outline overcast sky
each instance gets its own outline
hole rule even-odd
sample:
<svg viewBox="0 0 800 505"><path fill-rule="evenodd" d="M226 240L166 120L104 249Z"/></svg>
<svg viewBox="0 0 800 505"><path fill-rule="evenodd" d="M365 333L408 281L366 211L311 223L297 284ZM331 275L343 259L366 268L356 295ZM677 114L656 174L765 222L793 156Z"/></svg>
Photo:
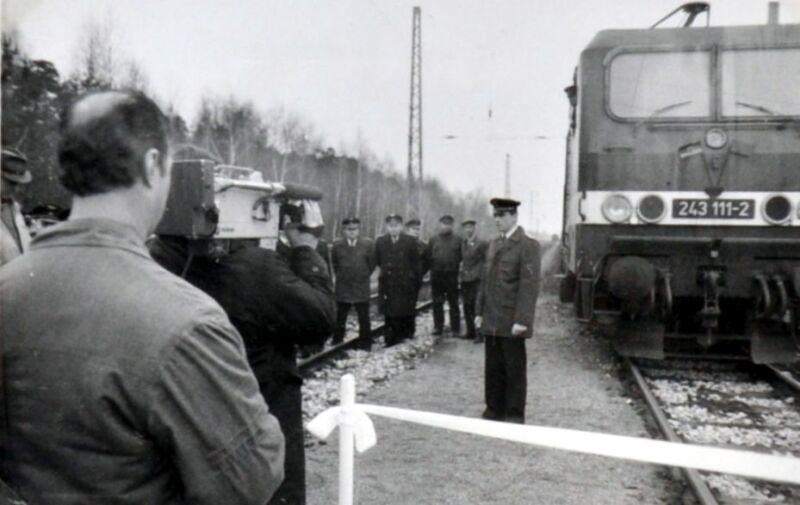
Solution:
<svg viewBox="0 0 800 505"><path fill-rule="evenodd" d="M505 153L511 153L513 196L523 201L522 221L553 233L560 229L567 104L564 94L581 49L603 28L646 28L682 2L669 0L335 0L3 0L3 27L17 27L24 47L33 58L52 60L63 75L70 72L80 31L89 19L112 21L118 49L141 64L153 90L191 120L202 95L235 96L253 101L261 109L282 105L307 117L334 148L353 143L358 131L378 156L389 155L403 171L407 162L407 140L412 6L422 6L424 138L424 174L441 179L448 188L462 192L482 188L489 196L502 194ZM767 2L760 0L712 0L711 25L760 24L766 21ZM780 21L800 23L800 0L782 0Z"/></svg>

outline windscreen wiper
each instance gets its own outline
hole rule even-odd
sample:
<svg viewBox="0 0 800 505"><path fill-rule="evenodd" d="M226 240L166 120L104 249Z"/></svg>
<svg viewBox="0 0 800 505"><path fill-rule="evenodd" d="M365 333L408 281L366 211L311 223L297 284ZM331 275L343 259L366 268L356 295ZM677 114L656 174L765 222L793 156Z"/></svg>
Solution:
<svg viewBox="0 0 800 505"><path fill-rule="evenodd" d="M764 106L758 104L754 104L746 102L736 101L735 104L741 106L761 112L773 116L779 115L774 111Z"/></svg>
<svg viewBox="0 0 800 505"><path fill-rule="evenodd" d="M682 102L678 102L667 105L655 110L649 115L636 123L633 127L636 129L643 124L651 119L671 110L691 104L693 101L691 100Z"/></svg>

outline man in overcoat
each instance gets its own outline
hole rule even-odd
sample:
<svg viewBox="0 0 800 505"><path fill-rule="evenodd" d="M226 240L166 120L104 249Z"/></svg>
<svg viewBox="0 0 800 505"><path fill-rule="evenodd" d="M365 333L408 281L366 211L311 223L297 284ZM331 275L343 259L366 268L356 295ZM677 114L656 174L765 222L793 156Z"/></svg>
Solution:
<svg viewBox="0 0 800 505"><path fill-rule="evenodd" d="M387 347L394 345L414 335L415 310L421 267L421 259L416 240L412 237L402 233L403 225L403 218L396 214L390 214L385 220L387 233L377 238L375 242L375 262L380 269L379 278L379 294L385 319L385 341Z"/></svg>
<svg viewBox="0 0 800 505"><path fill-rule="evenodd" d="M476 308L476 325L485 338L485 394L486 408L482 416L486 419L524 423L527 382L525 339L532 337L536 302L539 293L540 275L540 249L537 241L527 236L525 232L517 223L517 208L520 203L514 200L496 198L491 200L499 235L489 245Z"/></svg>
<svg viewBox="0 0 800 505"><path fill-rule="evenodd" d="M370 291L370 277L375 268L374 244L372 240L360 237L360 220L356 217L350 217L342 221L344 237L333 244L331 252L332 265L335 276L335 296L337 304L337 325L333 340L334 344L341 343L345 337L347 319L350 308L354 307L357 314L359 327L359 336L362 348L368 350L372 347L369 307Z"/></svg>
<svg viewBox="0 0 800 505"><path fill-rule="evenodd" d="M477 237L475 220L469 219L462 222L462 229L464 237L461 244L461 249L460 288L467 331L465 337L478 343L483 341L483 337L477 333L474 322L476 301L486 254L489 243Z"/></svg>
<svg viewBox="0 0 800 505"><path fill-rule="evenodd" d="M461 259L461 239L453 230L453 217L449 215L440 217L440 230L438 234L432 237L428 246L427 255L431 270L431 281L433 304L434 335L442 335L444 323L444 303L447 299L449 311L450 328L454 336L458 336L460 332L460 315L458 295L458 280L459 266Z"/></svg>

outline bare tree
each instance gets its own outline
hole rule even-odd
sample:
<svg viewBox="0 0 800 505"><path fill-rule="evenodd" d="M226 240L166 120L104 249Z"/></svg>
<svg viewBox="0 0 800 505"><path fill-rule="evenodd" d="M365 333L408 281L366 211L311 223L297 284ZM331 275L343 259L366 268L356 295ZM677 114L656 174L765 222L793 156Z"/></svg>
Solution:
<svg viewBox="0 0 800 505"><path fill-rule="evenodd" d="M114 86L117 67L113 37L113 24L108 20L102 23L93 19L85 22L74 56L74 69L71 76L82 88L87 89L102 87L110 87Z"/></svg>
<svg viewBox="0 0 800 505"><path fill-rule="evenodd" d="M232 165L239 164L257 167L263 161L259 155L259 149L264 147L265 130L263 124L262 119L251 102L243 102L231 97L223 99L204 97L201 101L200 109L194 134L194 141L225 162Z"/></svg>
<svg viewBox="0 0 800 505"><path fill-rule="evenodd" d="M266 116L266 135L267 145L272 148L281 155L280 165L274 167L275 179L281 182L285 181L288 172L292 167L288 165L290 155L294 154L301 158L301 162L311 153L321 148L322 140L315 132L312 124L298 114L288 111L282 106L269 110Z"/></svg>
<svg viewBox="0 0 800 505"><path fill-rule="evenodd" d="M148 92L149 84L148 78L139 64L134 59L128 59L120 65L121 68L120 77L117 83L119 87L136 90L144 92Z"/></svg>

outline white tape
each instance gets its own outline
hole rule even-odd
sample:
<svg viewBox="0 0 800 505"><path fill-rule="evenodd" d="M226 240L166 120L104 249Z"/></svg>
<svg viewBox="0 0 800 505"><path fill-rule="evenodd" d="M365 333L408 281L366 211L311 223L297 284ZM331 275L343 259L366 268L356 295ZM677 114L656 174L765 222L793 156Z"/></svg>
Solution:
<svg viewBox="0 0 800 505"><path fill-rule="evenodd" d="M649 439L542 426L520 425L404 409L365 404L358 404L349 407L362 414L367 413L423 425L544 447L670 466L676 466L791 484L800 484L800 458L770 455L744 451L661 441ZM316 437L326 438L339 420L339 407L334 407L322 413L309 423L308 428ZM376 443L374 429L368 418L369 428L361 416L355 414L356 446L360 432L363 439L361 447Z"/></svg>

